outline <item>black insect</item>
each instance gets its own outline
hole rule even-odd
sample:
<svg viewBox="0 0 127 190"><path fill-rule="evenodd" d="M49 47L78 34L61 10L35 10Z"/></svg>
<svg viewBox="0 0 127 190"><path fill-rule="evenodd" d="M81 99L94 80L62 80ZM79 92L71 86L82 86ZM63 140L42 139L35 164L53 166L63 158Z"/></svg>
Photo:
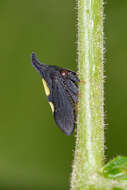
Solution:
<svg viewBox="0 0 127 190"><path fill-rule="evenodd" d="M32 64L36 70L40 73L44 87L47 98L52 110L54 117L56 123L59 127L66 135L70 135L73 131L75 122L75 113L74 108L76 102L77 104L78 96L78 88L75 82L79 82L79 80L75 72L73 72L67 69L61 68L62 67L48 65L42 64L37 60L35 55L36 54L32 53Z"/></svg>

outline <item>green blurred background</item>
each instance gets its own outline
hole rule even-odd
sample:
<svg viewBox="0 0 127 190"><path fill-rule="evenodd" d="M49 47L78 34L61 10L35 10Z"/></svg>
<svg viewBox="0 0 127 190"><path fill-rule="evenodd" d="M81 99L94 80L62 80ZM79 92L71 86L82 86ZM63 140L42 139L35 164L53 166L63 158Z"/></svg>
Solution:
<svg viewBox="0 0 127 190"><path fill-rule="evenodd" d="M0 95L0 169L0 190L65 190L69 189L69 182L74 149L74 134L70 137L65 136L58 128L55 124L52 115L51 110L47 102L39 75L32 67L30 57L32 51L36 52L40 61L47 64L51 64L69 68L75 71L77 70L76 59L76 4L74 0L26 0L19 1L15 0L0 0L0 67L0 83L1 88ZM117 155L127 155L127 102L127 26L127 1L107 0L105 3L105 49L105 73L106 77L105 90L105 122L107 125L105 126L107 154L106 158L110 159Z"/></svg>

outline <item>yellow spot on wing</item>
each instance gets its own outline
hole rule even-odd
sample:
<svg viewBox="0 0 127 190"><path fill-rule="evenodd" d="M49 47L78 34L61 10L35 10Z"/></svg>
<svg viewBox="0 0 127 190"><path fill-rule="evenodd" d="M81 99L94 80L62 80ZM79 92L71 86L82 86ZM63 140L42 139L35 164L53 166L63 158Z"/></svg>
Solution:
<svg viewBox="0 0 127 190"><path fill-rule="evenodd" d="M46 96L49 96L50 95L50 91L46 82L43 78L42 81L43 83Z"/></svg>
<svg viewBox="0 0 127 190"><path fill-rule="evenodd" d="M52 102L49 102L49 103L51 107L52 112L54 112L54 106Z"/></svg>

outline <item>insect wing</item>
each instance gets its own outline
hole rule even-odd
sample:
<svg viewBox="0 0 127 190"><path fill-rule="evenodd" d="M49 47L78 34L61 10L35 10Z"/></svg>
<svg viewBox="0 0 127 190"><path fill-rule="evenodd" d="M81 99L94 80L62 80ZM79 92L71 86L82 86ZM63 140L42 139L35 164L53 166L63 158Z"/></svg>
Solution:
<svg viewBox="0 0 127 190"><path fill-rule="evenodd" d="M69 90L71 90L74 94L78 96L78 88L71 80L67 80L66 83L67 86Z"/></svg>
<svg viewBox="0 0 127 190"><path fill-rule="evenodd" d="M75 103L77 103L78 99L78 88L74 82L73 82L69 79L67 80L66 81L66 89L70 95L70 96L74 102Z"/></svg>
<svg viewBox="0 0 127 190"><path fill-rule="evenodd" d="M54 111L54 118L56 123L60 128L66 135L71 135L72 132L74 128L74 106L71 99L61 83L60 82L59 80L57 81L54 80L52 83L53 83L52 94L52 102L55 108Z"/></svg>

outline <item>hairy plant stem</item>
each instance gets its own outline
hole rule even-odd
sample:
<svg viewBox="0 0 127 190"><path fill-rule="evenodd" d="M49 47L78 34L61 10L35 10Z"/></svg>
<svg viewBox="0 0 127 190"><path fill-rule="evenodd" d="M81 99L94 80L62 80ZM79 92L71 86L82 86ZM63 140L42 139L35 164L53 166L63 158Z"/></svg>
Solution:
<svg viewBox="0 0 127 190"><path fill-rule="evenodd" d="M95 181L97 181L98 172L100 171L103 166L104 162L104 124L103 101L103 0L78 0L78 67L80 80L79 91L78 117L77 122L77 130L76 141L75 154L74 158L72 175L71 188L73 190L80 190L95 189L90 187L93 186Z"/></svg>

